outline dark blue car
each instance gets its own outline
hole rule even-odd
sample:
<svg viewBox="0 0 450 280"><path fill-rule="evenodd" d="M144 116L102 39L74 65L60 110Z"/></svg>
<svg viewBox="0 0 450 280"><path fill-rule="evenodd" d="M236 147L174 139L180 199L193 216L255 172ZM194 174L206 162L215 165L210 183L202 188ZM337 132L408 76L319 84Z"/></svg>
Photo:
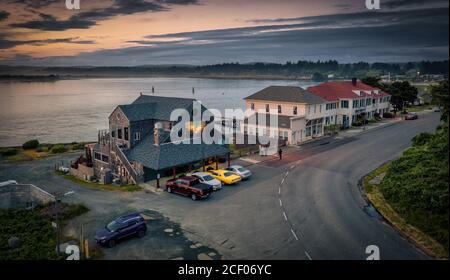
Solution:
<svg viewBox="0 0 450 280"><path fill-rule="evenodd" d="M138 213L135 213L123 216L111 222L102 229L101 229L96 232L95 239L98 244L110 247L114 247L119 240L133 236L142 237L146 234L147 228L146 223L142 216Z"/></svg>

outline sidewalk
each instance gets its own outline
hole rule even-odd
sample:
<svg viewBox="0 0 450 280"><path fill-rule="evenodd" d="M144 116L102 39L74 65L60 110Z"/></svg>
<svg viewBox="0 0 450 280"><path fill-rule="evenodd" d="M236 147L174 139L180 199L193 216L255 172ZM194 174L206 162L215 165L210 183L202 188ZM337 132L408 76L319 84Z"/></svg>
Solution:
<svg viewBox="0 0 450 280"><path fill-rule="evenodd" d="M403 118L401 117L397 117L393 119L384 119L378 122L374 123L370 123L364 126L358 127L352 127L346 130L340 131L336 138L341 139L349 137L352 137L371 130L376 129L394 124L399 122L403 120Z"/></svg>

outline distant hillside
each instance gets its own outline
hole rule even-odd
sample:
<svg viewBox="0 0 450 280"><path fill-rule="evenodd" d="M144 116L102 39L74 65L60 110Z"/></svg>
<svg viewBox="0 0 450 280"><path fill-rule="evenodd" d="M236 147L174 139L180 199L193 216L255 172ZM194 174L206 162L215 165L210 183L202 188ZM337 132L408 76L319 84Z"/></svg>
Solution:
<svg viewBox="0 0 450 280"><path fill-rule="evenodd" d="M31 76L35 77L52 75L58 78L83 77L136 77L159 76L192 77L233 78L256 78L308 79L321 80L331 76L336 79L343 78L388 75L444 75L448 77L449 61L429 61L402 63L368 63L364 62L341 64L334 60L313 62L309 61L288 62L284 64L266 63L252 63L248 64L230 63L198 66L180 65L174 65L123 67L118 66L104 67L37 67L15 66L0 66L0 79L12 79L16 77Z"/></svg>

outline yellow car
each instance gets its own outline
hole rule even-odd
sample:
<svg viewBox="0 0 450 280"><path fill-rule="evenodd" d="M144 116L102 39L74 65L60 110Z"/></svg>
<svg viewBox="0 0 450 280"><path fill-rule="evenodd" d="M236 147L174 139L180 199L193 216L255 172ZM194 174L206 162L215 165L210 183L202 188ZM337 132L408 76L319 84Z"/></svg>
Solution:
<svg viewBox="0 0 450 280"><path fill-rule="evenodd" d="M227 170L220 169L218 170L209 170L208 172L215 178L228 185L234 184L240 181L241 181L241 177L238 175L232 172Z"/></svg>

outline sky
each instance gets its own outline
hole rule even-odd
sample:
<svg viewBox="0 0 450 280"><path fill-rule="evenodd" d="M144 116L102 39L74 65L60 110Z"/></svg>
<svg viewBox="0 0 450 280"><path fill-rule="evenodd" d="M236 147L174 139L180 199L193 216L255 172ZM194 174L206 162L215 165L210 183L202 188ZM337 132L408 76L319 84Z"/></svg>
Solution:
<svg viewBox="0 0 450 280"><path fill-rule="evenodd" d="M174 64L187 65L198 65L233 62L245 63L258 62L268 62L283 63L288 61L333 59L343 63L363 61L370 62L400 62L430 60L447 60L449 55L449 0L380 0L380 10L368 10L364 0L97 0L80 0L80 10L67 10L66 0L1 0L0 11L0 65L57 66L128 66Z"/></svg>

